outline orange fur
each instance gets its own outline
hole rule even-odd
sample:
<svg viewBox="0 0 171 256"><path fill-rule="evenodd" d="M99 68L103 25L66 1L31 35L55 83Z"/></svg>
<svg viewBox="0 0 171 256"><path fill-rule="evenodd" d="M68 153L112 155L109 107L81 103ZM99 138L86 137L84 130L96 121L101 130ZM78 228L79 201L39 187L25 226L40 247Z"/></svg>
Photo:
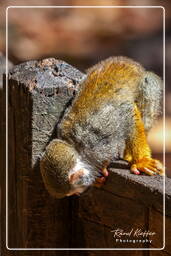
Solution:
<svg viewBox="0 0 171 256"><path fill-rule="evenodd" d="M133 163L137 162L138 160L143 158L146 157L148 158L151 157L151 151L148 145L146 136L144 128L144 125L142 121L140 112L135 103L134 112L134 118L135 124L134 128L132 132L131 140L127 141L126 146L124 159L129 161Z"/></svg>
<svg viewBox="0 0 171 256"><path fill-rule="evenodd" d="M125 95L128 100L134 101L134 99L136 96L138 83L143 74L144 70L142 66L131 60L124 57L112 57L96 65L88 70L87 79L83 82L82 87L73 104L70 113L70 120L65 120L63 123L63 130L64 128L67 134L67 126L69 130L76 121L82 122L90 116L91 116L92 112L99 109L100 106L104 104L113 100L120 100L125 99Z"/></svg>

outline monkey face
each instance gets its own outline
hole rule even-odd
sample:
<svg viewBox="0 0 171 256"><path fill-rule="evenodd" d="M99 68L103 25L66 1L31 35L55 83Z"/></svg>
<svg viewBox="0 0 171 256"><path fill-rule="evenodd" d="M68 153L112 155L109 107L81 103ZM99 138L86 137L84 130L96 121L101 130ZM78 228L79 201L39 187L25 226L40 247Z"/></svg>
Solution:
<svg viewBox="0 0 171 256"><path fill-rule="evenodd" d="M44 154L40 162L40 167L44 183L46 188L51 195L57 198L61 198L72 195L77 194L77 195L83 192L94 182L94 178L93 173L91 170L92 167L86 164L81 160L79 155L73 147L66 142L61 140L55 139L48 145Z"/></svg>

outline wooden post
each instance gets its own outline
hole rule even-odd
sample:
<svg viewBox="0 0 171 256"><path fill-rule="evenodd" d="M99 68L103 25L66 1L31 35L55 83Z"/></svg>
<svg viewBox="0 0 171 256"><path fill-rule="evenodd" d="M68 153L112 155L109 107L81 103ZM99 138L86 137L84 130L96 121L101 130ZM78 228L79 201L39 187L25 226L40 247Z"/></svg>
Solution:
<svg viewBox="0 0 171 256"><path fill-rule="evenodd" d="M70 208L70 202L68 198L57 200L51 197L46 190L43 183L39 168L39 160L47 144L56 135L56 125L62 116L65 109L70 103L75 93L80 82L85 76L80 72L64 62L52 58L41 61L31 61L15 66L9 75L9 81L8 85L9 91L9 100L8 104L9 108L8 130L9 134L9 152L8 157L9 161L8 176L8 221L9 225L8 230L8 247L13 248L66 248L70 247L70 233L69 231L71 223Z"/></svg>

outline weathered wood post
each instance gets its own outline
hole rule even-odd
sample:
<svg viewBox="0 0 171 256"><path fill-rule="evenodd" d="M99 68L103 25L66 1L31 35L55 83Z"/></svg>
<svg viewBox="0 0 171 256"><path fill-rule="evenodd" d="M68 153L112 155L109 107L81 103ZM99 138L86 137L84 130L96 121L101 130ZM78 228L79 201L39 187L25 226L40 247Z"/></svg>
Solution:
<svg viewBox="0 0 171 256"><path fill-rule="evenodd" d="M31 61L15 66L9 75L8 87L9 89L9 100L8 104L9 108L8 130L9 134L9 152L8 157L9 161L8 176L8 240L9 238L8 246L12 248L55 248L62 247L66 248L70 247L70 237L69 230L71 223L71 218L69 209L70 205L68 198L60 200L56 200L49 195L44 187L39 169L39 159L46 146L55 134L57 121L59 121L66 107L72 99L80 82L84 78L83 74L66 63L55 59L46 59L42 61Z"/></svg>

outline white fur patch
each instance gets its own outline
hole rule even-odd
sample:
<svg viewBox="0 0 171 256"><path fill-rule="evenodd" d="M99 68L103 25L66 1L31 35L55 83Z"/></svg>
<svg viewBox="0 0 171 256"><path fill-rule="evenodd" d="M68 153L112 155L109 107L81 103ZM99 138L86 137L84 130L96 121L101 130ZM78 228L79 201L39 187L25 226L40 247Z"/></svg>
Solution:
<svg viewBox="0 0 171 256"><path fill-rule="evenodd" d="M73 169L69 171L69 178L70 176L71 175L76 172L80 170L80 169L83 170L85 175L89 175L90 171L88 168L88 166L78 158L77 159L76 164Z"/></svg>

